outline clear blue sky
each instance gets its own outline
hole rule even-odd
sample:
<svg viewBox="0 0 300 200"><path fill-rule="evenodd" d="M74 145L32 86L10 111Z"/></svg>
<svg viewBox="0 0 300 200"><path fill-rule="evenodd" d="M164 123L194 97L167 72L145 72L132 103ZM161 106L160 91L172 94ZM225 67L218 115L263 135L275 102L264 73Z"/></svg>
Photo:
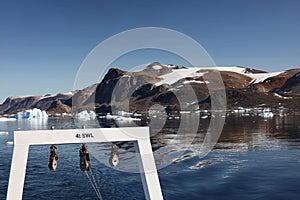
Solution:
<svg viewBox="0 0 300 200"><path fill-rule="evenodd" d="M0 67L1 71L0 86L0 103L8 96L33 95L52 93L65 92L72 90L76 73L81 63L87 55L97 44L111 36L125 30L140 27L164 27L179 31L193 38L203 46L218 65L237 65L253 67L271 71L300 67L300 1L296 0L250 0L209 0L203 1L199 0L191 1L176 0L168 1L144 1L140 0L134 1L93 1L85 0L79 1L75 0L23 1L8 1L0 0ZM141 62L158 61L169 63L177 62L170 56L157 58L157 54L146 56L144 60L139 55L136 59L140 62L134 61L134 56L130 60L122 59L117 64L126 69L127 66Z"/></svg>

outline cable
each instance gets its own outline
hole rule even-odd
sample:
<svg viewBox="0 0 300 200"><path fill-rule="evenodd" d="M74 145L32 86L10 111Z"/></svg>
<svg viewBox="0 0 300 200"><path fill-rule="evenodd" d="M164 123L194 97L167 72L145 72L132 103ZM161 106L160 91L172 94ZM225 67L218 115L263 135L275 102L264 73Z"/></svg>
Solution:
<svg viewBox="0 0 300 200"><path fill-rule="evenodd" d="M99 200L103 200L101 195L99 191L94 184L91 178L88 173L89 172L85 172L85 173L89 180L97 196Z"/></svg>
<svg viewBox="0 0 300 200"><path fill-rule="evenodd" d="M96 188L100 196L101 196L100 189L99 191L99 186L98 186L93 174L91 168L90 169L90 173L93 180Z"/></svg>

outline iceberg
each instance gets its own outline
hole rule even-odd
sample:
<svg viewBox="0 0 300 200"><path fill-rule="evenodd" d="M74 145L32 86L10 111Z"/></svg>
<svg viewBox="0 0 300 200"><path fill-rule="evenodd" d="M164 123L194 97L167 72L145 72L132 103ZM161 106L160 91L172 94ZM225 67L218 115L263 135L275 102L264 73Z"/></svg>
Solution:
<svg viewBox="0 0 300 200"><path fill-rule="evenodd" d="M12 116L13 117L17 119L47 119L48 117L47 113L46 112L36 108L32 109L19 112Z"/></svg>
<svg viewBox="0 0 300 200"><path fill-rule="evenodd" d="M270 108L266 108L262 111L264 112L259 113L259 116L265 118L272 118L274 115Z"/></svg>
<svg viewBox="0 0 300 200"><path fill-rule="evenodd" d="M91 120L95 120L96 118L96 113L94 111L90 111L89 113Z"/></svg>
<svg viewBox="0 0 300 200"><path fill-rule="evenodd" d="M84 120L95 120L96 118L96 113L93 111L87 112L89 111L85 110L79 113L75 114L75 118L77 119Z"/></svg>

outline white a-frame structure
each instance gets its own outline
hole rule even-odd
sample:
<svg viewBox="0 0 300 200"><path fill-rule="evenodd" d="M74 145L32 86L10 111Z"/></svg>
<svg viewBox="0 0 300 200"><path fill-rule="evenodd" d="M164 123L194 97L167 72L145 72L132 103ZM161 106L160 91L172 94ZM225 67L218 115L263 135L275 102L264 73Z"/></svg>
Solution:
<svg viewBox="0 0 300 200"><path fill-rule="evenodd" d="M86 129L76 129L54 130L23 131L16 131L14 134L14 148L10 174L7 195L7 200L20 200L22 199L28 155L29 147L31 145L60 144L81 143L91 143L125 141L136 141L136 152L140 154L139 165L145 196L147 200L162 200L163 198L159 180L151 146L150 140L149 127L127 127L125 128L108 128Z"/></svg>

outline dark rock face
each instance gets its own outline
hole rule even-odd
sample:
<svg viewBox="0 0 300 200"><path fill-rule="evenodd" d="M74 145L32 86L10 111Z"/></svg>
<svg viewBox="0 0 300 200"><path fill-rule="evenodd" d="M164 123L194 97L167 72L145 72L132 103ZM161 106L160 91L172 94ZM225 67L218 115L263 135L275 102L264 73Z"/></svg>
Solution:
<svg viewBox="0 0 300 200"><path fill-rule="evenodd" d="M290 69L292 70L288 70L276 76L272 77L266 79L262 82L251 85L251 87L259 92L267 92L275 89L276 88L280 88L285 84L287 80L294 76L296 74L300 72L300 69Z"/></svg>
<svg viewBox="0 0 300 200"><path fill-rule="evenodd" d="M46 97L48 96L43 97L33 105L32 104L31 108L37 108L43 110L48 110L52 103L58 101L64 102L65 101L71 97L73 95L69 94L58 94L54 96L50 96Z"/></svg>
<svg viewBox="0 0 300 200"><path fill-rule="evenodd" d="M280 101L280 99L275 97L273 93L267 93L257 92L250 89L234 89L230 88L226 90L227 100L228 100L227 104L232 108L245 107L256 107L263 106L270 107L277 106Z"/></svg>
<svg viewBox="0 0 300 200"><path fill-rule="evenodd" d="M212 84L217 81L218 76L216 76L215 69L199 69L192 73L176 79L171 76L167 78L165 77L174 72L181 72L190 68L175 66L165 66L156 62L149 65L140 71L130 72L114 68L109 70L101 82L80 90L67 94L59 94L51 96L9 97L0 107L0 114L10 114L25 109L38 108L46 111L51 114L62 113L70 113L85 110L95 110L99 114L104 114L122 110L124 111L146 113L153 104L160 104L170 113L173 111L183 110L210 109L211 95L206 84ZM263 76L269 74L266 72L249 68L237 67L231 71L223 68L219 71L226 90L226 96L222 96L218 97L220 104L227 101L227 109L233 109L239 107L255 107L260 106L277 107L282 106L294 108L300 104L300 69L294 69L285 71L274 76L267 76L263 81L257 82L253 77L258 74ZM210 82L205 79L203 74L210 78ZM189 95L192 93L196 96Z"/></svg>
<svg viewBox="0 0 300 200"><path fill-rule="evenodd" d="M51 103L51 104L46 111L47 111L48 115L49 114L55 115L54 114L71 113L72 112L72 108L69 106L63 103L59 100L55 100L55 101Z"/></svg>
<svg viewBox="0 0 300 200"><path fill-rule="evenodd" d="M280 88L279 93L284 95L293 96L300 96L300 73L298 73L296 74L285 82L285 84Z"/></svg>

